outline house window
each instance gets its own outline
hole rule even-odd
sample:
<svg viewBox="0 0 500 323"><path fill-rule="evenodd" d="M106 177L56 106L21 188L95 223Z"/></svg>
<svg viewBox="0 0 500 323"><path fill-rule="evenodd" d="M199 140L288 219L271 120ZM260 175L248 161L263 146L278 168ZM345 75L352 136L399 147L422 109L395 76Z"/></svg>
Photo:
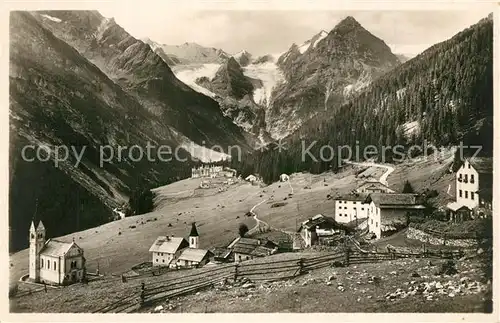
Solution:
<svg viewBox="0 0 500 323"><path fill-rule="evenodd" d="M53 262L54 264L54 270L57 270L57 266L55 261Z"/></svg>
<svg viewBox="0 0 500 323"><path fill-rule="evenodd" d="M462 174L459 174L458 181L461 182L462 182Z"/></svg>
<svg viewBox="0 0 500 323"><path fill-rule="evenodd" d="M364 207L362 207L361 210L364 211Z"/></svg>
<svg viewBox="0 0 500 323"><path fill-rule="evenodd" d="M471 174L470 183L474 183L475 181L474 180L474 176L475 175Z"/></svg>
<svg viewBox="0 0 500 323"><path fill-rule="evenodd" d="M471 167L471 165L469 163L468 166L469 170Z"/></svg>
<svg viewBox="0 0 500 323"><path fill-rule="evenodd" d="M378 227L378 222L377 223L376 221L375 226Z"/></svg>
<svg viewBox="0 0 500 323"><path fill-rule="evenodd" d="M249 256L246 256L246 260L249 260Z"/></svg>
<svg viewBox="0 0 500 323"><path fill-rule="evenodd" d="M373 226L373 219L371 219L371 223Z"/></svg>
<svg viewBox="0 0 500 323"><path fill-rule="evenodd" d="M44 264L44 260L42 257L41 262L41 268L43 268Z"/></svg>
<svg viewBox="0 0 500 323"><path fill-rule="evenodd" d="M474 194L475 196L474 192L471 192L471 200L474 200Z"/></svg>
<svg viewBox="0 0 500 323"><path fill-rule="evenodd" d="M465 191L465 198L468 198L468 191Z"/></svg>
<svg viewBox="0 0 500 323"><path fill-rule="evenodd" d="M158 262L158 259L155 259L156 262Z"/></svg>
<svg viewBox="0 0 500 323"><path fill-rule="evenodd" d="M162 262L165 263L165 259L162 259Z"/></svg>
<svg viewBox="0 0 500 323"><path fill-rule="evenodd" d="M347 209L347 207L344 207L344 209Z"/></svg>
<svg viewBox="0 0 500 323"><path fill-rule="evenodd" d="M50 261L47 261L47 269L50 269Z"/></svg>
<svg viewBox="0 0 500 323"><path fill-rule="evenodd" d="M468 181L468 175L466 174L464 174L464 183L467 183Z"/></svg>
<svg viewBox="0 0 500 323"><path fill-rule="evenodd" d="M239 255L239 261L241 261L241 255Z"/></svg>
<svg viewBox="0 0 500 323"><path fill-rule="evenodd" d="M459 190L459 197L462 197L462 190Z"/></svg>

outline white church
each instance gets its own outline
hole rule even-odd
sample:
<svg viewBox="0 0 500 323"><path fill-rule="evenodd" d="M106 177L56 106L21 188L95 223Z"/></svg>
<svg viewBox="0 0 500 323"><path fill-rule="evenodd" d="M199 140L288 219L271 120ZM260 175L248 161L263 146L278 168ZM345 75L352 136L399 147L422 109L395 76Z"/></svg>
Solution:
<svg viewBox="0 0 500 323"><path fill-rule="evenodd" d="M82 280L86 274L84 251L74 241L70 243L52 239L45 240L46 236L46 230L41 220L35 230L35 223L31 222L30 231L29 276L29 279L34 282L61 285L74 283Z"/></svg>

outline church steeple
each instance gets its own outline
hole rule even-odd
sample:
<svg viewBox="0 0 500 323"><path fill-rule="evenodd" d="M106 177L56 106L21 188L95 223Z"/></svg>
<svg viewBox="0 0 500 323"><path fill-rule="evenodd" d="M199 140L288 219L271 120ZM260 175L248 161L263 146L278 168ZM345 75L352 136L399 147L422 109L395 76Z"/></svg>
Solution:
<svg viewBox="0 0 500 323"><path fill-rule="evenodd" d="M199 246L199 235L196 226L195 222L192 223L191 231L189 237L189 247L192 248L198 248Z"/></svg>
<svg viewBox="0 0 500 323"><path fill-rule="evenodd" d="M190 235L190 237L197 237L199 236L196 226L195 221L194 223L193 221L191 230Z"/></svg>

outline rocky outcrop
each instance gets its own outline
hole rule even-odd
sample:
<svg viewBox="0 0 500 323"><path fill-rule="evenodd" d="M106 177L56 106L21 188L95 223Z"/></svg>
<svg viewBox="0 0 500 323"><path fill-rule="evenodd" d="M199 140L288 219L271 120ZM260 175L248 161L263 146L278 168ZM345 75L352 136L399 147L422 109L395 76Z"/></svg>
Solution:
<svg viewBox="0 0 500 323"><path fill-rule="evenodd" d="M334 108L340 105L353 94L369 85L373 80L399 64L399 60L385 43L365 29L353 17L347 17L328 33L323 31L299 46L295 44L278 59L278 64L283 71L286 81L277 87L273 93L267 117L268 130L280 137L287 135L320 111Z"/></svg>
<svg viewBox="0 0 500 323"><path fill-rule="evenodd" d="M209 90L217 95L217 99L225 116L231 118L235 124L249 132L258 135L263 127L265 127L265 110L253 101L253 92L258 88L262 87L262 81L245 76L241 67L235 58L231 57L227 62L220 67L213 79L205 77L197 79L196 83L201 86Z"/></svg>
<svg viewBox="0 0 500 323"><path fill-rule="evenodd" d="M232 56L238 63L239 65L243 67L248 65L250 64L252 60L252 56L250 53L245 50L242 51Z"/></svg>

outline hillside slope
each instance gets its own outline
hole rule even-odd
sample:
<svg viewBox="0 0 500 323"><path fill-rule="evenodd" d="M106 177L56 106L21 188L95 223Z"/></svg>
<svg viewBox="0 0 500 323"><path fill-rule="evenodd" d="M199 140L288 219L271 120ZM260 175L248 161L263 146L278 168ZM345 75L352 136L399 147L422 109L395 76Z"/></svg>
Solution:
<svg viewBox="0 0 500 323"><path fill-rule="evenodd" d="M172 127L198 144L226 146L232 144L237 144L248 149L245 138L240 128L233 124L229 118L224 117L216 101L202 94L195 91L177 79L172 71L162 58L154 53L150 46L130 35L112 19L105 18L96 11L48 11L32 13L45 27L74 48L126 91L135 96L142 105L160 119L164 124ZM43 14L61 20L46 19Z"/></svg>

